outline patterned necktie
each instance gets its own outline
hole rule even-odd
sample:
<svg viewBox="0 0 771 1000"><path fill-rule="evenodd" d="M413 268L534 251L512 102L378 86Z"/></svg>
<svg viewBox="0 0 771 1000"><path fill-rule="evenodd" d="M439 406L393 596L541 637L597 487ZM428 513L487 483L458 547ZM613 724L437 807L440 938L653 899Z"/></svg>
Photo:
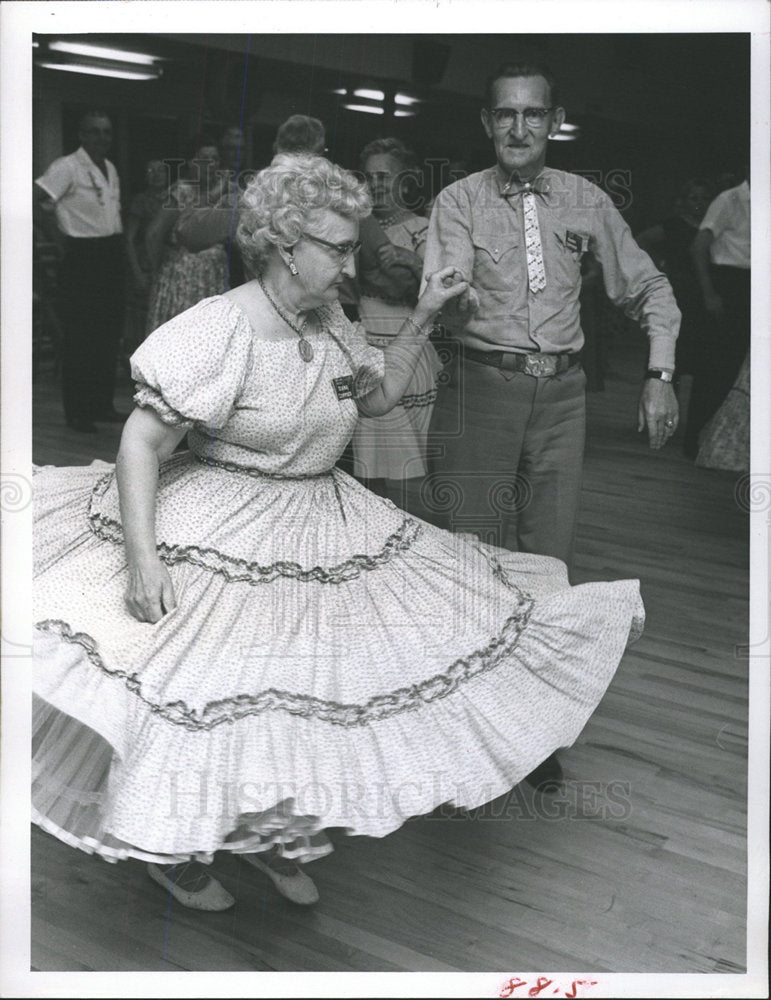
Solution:
<svg viewBox="0 0 771 1000"><path fill-rule="evenodd" d="M536 293L544 289L546 285L546 280L541 239L536 207L535 197L531 190L522 192L523 204L526 253L529 287L531 292Z"/></svg>

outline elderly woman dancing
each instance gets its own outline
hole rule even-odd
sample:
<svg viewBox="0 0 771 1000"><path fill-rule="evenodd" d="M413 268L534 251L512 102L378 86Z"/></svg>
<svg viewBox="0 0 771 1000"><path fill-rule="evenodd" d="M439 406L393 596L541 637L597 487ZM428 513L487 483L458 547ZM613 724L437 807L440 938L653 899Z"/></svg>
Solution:
<svg viewBox="0 0 771 1000"><path fill-rule="evenodd" d="M401 399L436 313L453 296L467 297L468 284L451 267L434 275L393 341L383 350L368 345L363 328L349 323L336 300L340 282L353 271L359 220L371 210L368 195L356 178L320 157L281 157L250 182L237 238L254 278L233 291L203 301L156 330L132 356L137 405L124 429L116 467L42 468L36 478L36 612L33 800L35 822L69 844L111 860L145 859L153 878L185 906L213 910L230 907L235 897L206 870L219 850L241 854L294 903L315 903L318 892L300 865L331 851L325 826L379 838L445 802L472 808L510 789L556 748L573 742L600 700L643 613L635 580L569 588L563 564L549 558L511 553L455 536L409 516L335 467L360 414L384 414ZM188 451L175 450L186 434Z"/></svg>
<svg viewBox="0 0 771 1000"><path fill-rule="evenodd" d="M372 140L360 153L360 162L373 202L373 217L381 239L373 248L372 225L362 232L363 245L360 260L360 292L359 313L370 345L385 349L398 333L416 301L421 278L428 220L409 210L405 203L413 203L417 162L413 153L395 138ZM436 393L436 380L441 364L434 346L426 340L404 395L388 413L375 417L362 415L353 435L353 472L367 486L418 516L428 516L420 494L426 471L427 433Z"/></svg>

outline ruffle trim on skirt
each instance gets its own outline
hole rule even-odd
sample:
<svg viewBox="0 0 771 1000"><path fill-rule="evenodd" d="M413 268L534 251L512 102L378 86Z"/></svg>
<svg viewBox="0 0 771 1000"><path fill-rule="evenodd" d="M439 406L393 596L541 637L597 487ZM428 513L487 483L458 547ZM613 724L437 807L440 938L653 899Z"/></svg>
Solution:
<svg viewBox="0 0 771 1000"><path fill-rule="evenodd" d="M431 406L435 403L437 392L435 388L422 393L409 394L402 396L398 404L405 409L408 409Z"/></svg>
<svg viewBox="0 0 771 1000"><path fill-rule="evenodd" d="M130 858L163 864L179 863L193 859L207 864L213 861L215 850L174 853L152 851L114 836L104 828L104 814L109 801L109 787L113 748L98 734L82 723L33 695L32 821L42 829L69 845L90 854L98 854L107 861L116 862ZM259 813L245 812L235 817L233 830L215 849L235 854L258 853L280 844L283 856L305 863L329 854L333 849L317 818L300 814L290 797Z"/></svg>
<svg viewBox="0 0 771 1000"><path fill-rule="evenodd" d="M209 703L199 709L192 709L183 702L157 703L145 696L138 675L108 668L99 654L97 641L85 633L75 633L67 623L59 620L48 620L37 623L37 629L59 636L64 642L80 646L91 663L110 677L122 680L128 690L146 704L153 713L173 724L195 731L208 731L225 723L233 723L247 717L278 711L343 727L363 726L401 713L410 711L451 695L463 684L475 677L493 669L514 652L520 635L527 625L533 601L522 597L516 609L505 622L500 632L485 647L454 661L445 672L436 674L418 683L377 695L360 704L347 704L271 688L253 694L243 693ZM499 574L505 578L504 570L499 566Z"/></svg>
<svg viewBox="0 0 771 1000"><path fill-rule="evenodd" d="M213 727L189 729L175 725L127 691L125 671L120 678L95 669L82 644L74 646L55 633L40 632L41 649L54 646L37 669L36 692L49 704L99 737L104 752L84 790L106 796L77 803L77 816L62 790L74 785L65 768L79 756L61 738L49 742L46 753L36 753L38 792L34 807L52 830L64 830L85 848L118 857L207 858L219 849L246 852L278 841L304 854L315 849L314 836L327 826L359 835L386 836L412 816L425 815L445 803L471 809L504 794L551 753L575 741L607 688L629 637L638 631L642 612L635 580L609 585L586 585L586 624L575 622L573 593L557 593L532 607L527 629L513 624L510 636L486 652L498 669L480 670L452 688L452 698L438 688L421 698L418 683L409 690L411 711L398 706L365 724L332 725L320 715L268 710ZM246 822L247 836L231 837ZM299 843L300 829L311 839Z"/></svg>
<svg viewBox="0 0 771 1000"><path fill-rule="evenodd" d="M252 584L269 583L280 577L288 577L302 582L343 583L359 577L361 573L378 569L398 554L409 550L423 530L420 521L405 516L397 530L387 537L380 550L371 554L355 554L344 561L330 567L316 566L305 568L297 562L284 560L264 565L219 552L215 549L191 545L184 546L162 541L157 542L157 550L161 559L168 565L187 563L220 575L230 582L244 582ZM90 529L97 538L116 544L123 544L123 530L120 522L100 510L100 501L113 484L114 474L110 472L99 478L94 486L89 503L88 518Z"/></svg>

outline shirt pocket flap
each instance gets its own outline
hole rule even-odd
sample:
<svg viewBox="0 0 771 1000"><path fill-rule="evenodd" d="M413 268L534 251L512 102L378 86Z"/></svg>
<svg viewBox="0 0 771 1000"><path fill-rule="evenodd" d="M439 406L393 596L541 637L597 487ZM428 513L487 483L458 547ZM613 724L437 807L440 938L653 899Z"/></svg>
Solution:
<svg viewBox="0 0 771 1000"><path fill-rule="evenodd" d="M481 232L473 234L473 242L476 249L484 251L497 264L505 253L513 249L519 245L519 236L515 233L498 234Z"/></svg>

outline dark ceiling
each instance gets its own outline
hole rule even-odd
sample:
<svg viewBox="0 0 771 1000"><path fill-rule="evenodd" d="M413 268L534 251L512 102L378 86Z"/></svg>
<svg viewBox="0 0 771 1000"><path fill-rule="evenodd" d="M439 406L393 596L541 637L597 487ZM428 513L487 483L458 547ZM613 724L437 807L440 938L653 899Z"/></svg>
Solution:
<svg viewBox="0 0 771 1000"><path fill-rule="evenodd" d="M164 58L164 76L158 81L140 84L111 81L103 86L111 110L124 106L135 116L179 117L176 144L193 121L219 126L240 120L251 129L254 166L267 161L276 125L291 113L313 114L325 121L331 153L343 165L355 167L359 148L376 135L395 134L413 145L421 158L463 159L474 169L490 163L491 150L478 121L485 78L495 66L517 54L531 54L547 62L558 75L569 120L581 126L581 141L552 143L549 162L566 170L633 171L638 192L645 201L655 186L672 188L688 177L734 170L747 155L749 135L749 34L667 34L418 35L358 34L204 35L136 34L79 36L91 42L145 51ZM336 88L377 87L389 95L401 89L422 98L416 118L397 118L346 111ZM66 76L49 70L36 70L37 88L51 93L51 78ZM170 134L168 124L155 130L164 137ZM36 36L43 49L50 36ZM149 138L140 155L151 153Z"/></svg>

